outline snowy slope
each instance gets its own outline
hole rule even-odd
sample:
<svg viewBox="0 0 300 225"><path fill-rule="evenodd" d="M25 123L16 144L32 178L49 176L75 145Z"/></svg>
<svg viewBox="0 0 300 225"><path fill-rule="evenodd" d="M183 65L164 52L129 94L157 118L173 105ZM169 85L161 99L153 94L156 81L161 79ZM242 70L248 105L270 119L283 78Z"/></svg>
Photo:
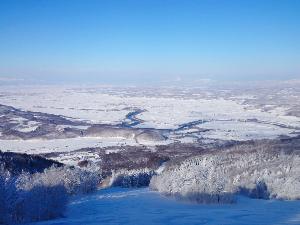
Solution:
<svg viewBox="0 0 300 225"><path fill-rule="evenodd" d="M225 205L203 205L191 204L168 199L146 189L128 189L112 188L99 191L95 194L83 197L78 197L73 200L68 208L65 218L38 223L34 223L31 225L96 225L100 224L111 225L119 224L126 225L134 225L138 224L149 225L205 225L214 225L218 224L225 225L295 225L300 223L300 201L274 201L250 199L243 197L239 197L237 204Z"/></svg>

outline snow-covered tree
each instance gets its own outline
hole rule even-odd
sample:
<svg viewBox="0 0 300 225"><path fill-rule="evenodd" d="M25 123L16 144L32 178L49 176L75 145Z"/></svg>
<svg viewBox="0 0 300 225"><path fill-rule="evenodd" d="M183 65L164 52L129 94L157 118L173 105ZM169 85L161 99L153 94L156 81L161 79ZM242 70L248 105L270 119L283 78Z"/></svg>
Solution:
<svg viewBox="0 0 300 225"><path fill-rule="evenodd" d="M0 223L9 224L20 223L50 219L58 217L64 213L68 199L69 194L86 193L95 190L100 178L98 173L82 170L77 168L63 167L58 168L54 167L47 169L42 173L37 173L31 174L23 172L17 176L11 176L0 164Z"/></svg>
<svg viewBox="0 0 300 225"><path fill-rule="evenodd" d="M287 152L272 150L266 145L254 145L251 147L237 146L227 151L216 151L189 158L177 164L170 165L160 175L152 177L150 187L168 195L178 196L190 198L194 197L199 202L209 202L210 199L213 202L227 202L229 196L238 193L244 194L254 198L300 199L300 155L296 152ZM226 198L221 198L226 195Z"/></svg>

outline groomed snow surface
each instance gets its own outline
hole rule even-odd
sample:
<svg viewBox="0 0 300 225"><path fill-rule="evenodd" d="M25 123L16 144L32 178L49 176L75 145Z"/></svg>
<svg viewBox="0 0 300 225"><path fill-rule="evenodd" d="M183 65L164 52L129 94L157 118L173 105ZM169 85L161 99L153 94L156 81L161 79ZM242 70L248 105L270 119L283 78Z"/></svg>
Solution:
<svg viewBox="0 0 300 225"><path fill-rule="evenodd" d="M201 205L182 202L161 196L157 193L144 188L140 189L110 188L111 189L101 190L94 194L86 196L74 198L69 206L64 218L60 219L30 224L34 225L97 225L101 224L110 225L120 224L125 225L129 224L144 225L174 225L189 225L193 224L202 225L265 225L270 224L274 225L285 224L300 224L300 201L257 200L239 196L236 204L220 205Z"/></svg>

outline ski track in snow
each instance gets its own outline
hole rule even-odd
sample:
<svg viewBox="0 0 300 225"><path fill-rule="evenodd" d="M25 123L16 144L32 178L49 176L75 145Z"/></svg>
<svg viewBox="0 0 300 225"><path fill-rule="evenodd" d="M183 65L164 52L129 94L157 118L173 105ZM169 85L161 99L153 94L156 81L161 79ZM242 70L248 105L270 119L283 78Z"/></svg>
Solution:
<svg viewBox="0 0 300 225"><path fill-rule="evenodd" d="M221 205L201 205L181 202L164 197L146 188L138 189L110 188L112 189L101 190L94 194L74 198L69 207L66 213L65 218L37 223L33 223L30 225L90 225L103 224L110 225L117 224L128 225L132 224L137 225L174 225L197 225L263 225L300 224L300 201L294 201L262 200L248 198L239 196L237 204Z"/></svg>

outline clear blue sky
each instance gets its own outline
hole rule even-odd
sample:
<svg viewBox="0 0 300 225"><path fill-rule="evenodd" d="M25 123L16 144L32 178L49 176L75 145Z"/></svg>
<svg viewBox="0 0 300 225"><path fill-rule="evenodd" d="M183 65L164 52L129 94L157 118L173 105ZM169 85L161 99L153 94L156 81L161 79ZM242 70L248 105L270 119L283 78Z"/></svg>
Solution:
<svg viewBox="0 0 300 225"><path fill-rule="evenodd" d="M20 78L42 80L52 82L91 82L120 83L163 81L183 79L246 80L277 79L289 79L300 78L300 1L296 0L238 0L234 1L228 0L180 0L138 0L132 1L122 0L118 1L110 0L46 0L0 0L0 77L16 79Z"/></svg>

